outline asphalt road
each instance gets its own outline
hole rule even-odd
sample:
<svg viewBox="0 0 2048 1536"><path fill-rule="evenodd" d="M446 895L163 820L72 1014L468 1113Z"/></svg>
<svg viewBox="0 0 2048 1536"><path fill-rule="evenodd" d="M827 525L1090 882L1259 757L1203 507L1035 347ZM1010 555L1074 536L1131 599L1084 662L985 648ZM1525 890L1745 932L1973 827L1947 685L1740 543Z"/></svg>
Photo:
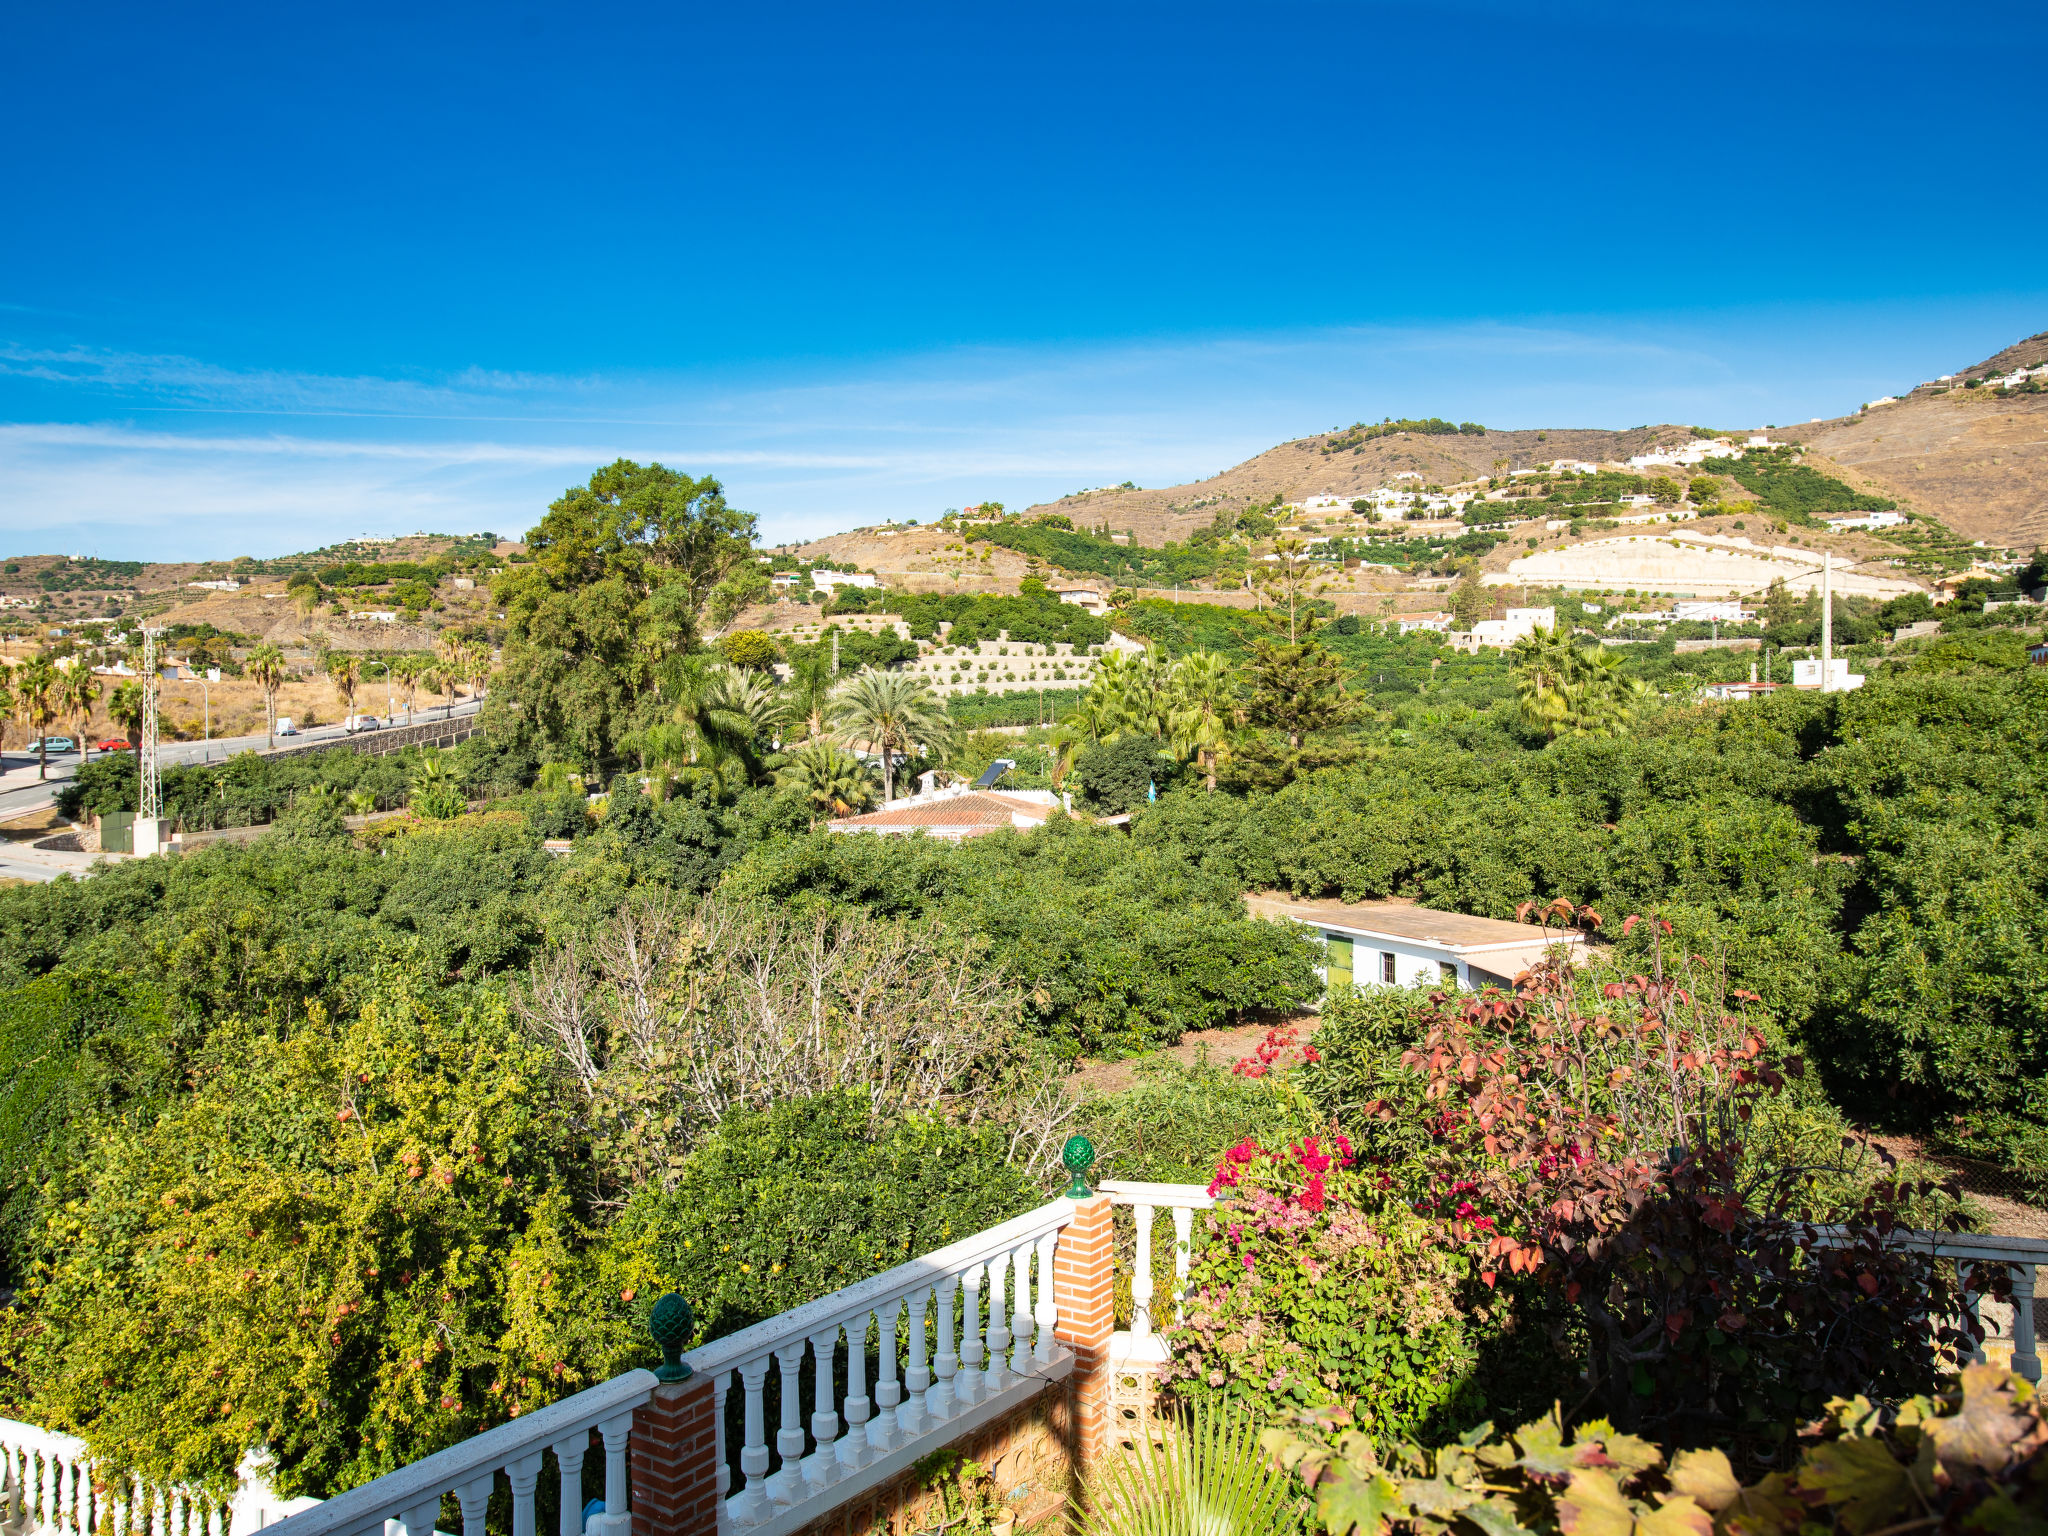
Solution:
<svg viewBox="0 0 2048 1536"><path fill-rule="evenodd" d="M36 754L10 749L0 756L0 771L11 781L0 792L0 822L26 815L51 805L56 789L76 775L81 760L76 752L49 760L47 779L39 781L33 777ZM246 751L266 751L267 736L260 734L200 742L161 742L160 761L164 766L187 765L223 760ZM312 729L278 741L278 747L294 747L346 737L338 725ZM458 718L473 714L480 707L478 701L464 700L456 704L451 715ZM445 717L439 710L415 712L413 723L422 724ZM0 853L0 873L31 879L24 871L6 868L4 853ZM96 760L101 754L94 752L89 755ZM48 878L47 872L32 878Z"/></svg>

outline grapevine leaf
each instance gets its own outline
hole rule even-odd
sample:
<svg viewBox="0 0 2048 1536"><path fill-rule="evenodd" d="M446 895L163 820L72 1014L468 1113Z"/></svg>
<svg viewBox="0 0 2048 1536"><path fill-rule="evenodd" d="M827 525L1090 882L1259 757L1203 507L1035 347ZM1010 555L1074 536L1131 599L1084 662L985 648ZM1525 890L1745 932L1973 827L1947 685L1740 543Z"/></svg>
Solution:
<svg viewBox="0 0 2048 1536"><path fill-rule="evenodd" d="M1923 1434L1932 1441L1942 1466L1952 1473L1963 1468L1995 1471L2007 1465L2018 1442L2028 1433L2029 1423L2014 1411L2008 1373L1987 1363L1967 1366L1963 1373L1963 1401L1959 1412L1950 1417L1931 1419L1922 1425Z"/></svg>
<svg viewBox="0 0 2048 1536"><path fill-rule="evenodd" d="M1557 1503L1558 1523L1567 1536L1631 1536L1635 1522L1634 1514L1611 1474L1597 1469L1581 1469L1572 1474L1569 1488ZM1668 1532L1663 1536L1678 1536Z"/></svg>
<svg viewBox="0 0 2048 1536"><path fill-rule="evenodd" d="M1400 1488L1385 1475L1377 1472L1363 1476L1340 1465L1316 1487L1318 1513L1331 1536L1346 1536L1355 1529L1362 1536L1380 1536L1389 1518L1406 1514L1407 1505Z"/></svg>
<svg viewBox="0 0 2048 1536"><path fill-rule="evenodd" d="M1713 1517L1690 1498L1682 1495L1673 1495L1653 1512L1639 1520L1637 1527L1638 1536L1713 1536Z"/></svg>
<svg viewBox="0 0 2048 1536"><path fill-rule="evenodd" d="M1804 1521L1807 1506L1792 1493L1786 1474L1773 1472L1753 1487L1742 1489L1727 1508L1721 1512L1723 1529L1727 1536L1776 1536L1780 1533L1798 1529Z"/></svg>
<svg viewBox="0 0 2048 1536"><path fill-rule="evenodd" d="M1650 1442L1629 1434L1609 1431L1596 1442L1587 1444L1588 1434L1582 1429L1574 1460L1576 1465L1584 1467L1609 1467L1619 1469L1624 1482L1662 1463L1662 1452Z"/></svg>
<svg viewBox="0 0 2048 1536"><path fill-rule="evenodd" d="M1886 1523L1905 1506L1910 1487L1907 1472L1881 1440L1852 1438L1815 1445L1807 1454L1796 1478L1799 1490L1820 1494L1826 1503L1842 1505L1841 1523L1854 1536Z"/></svg>
<svg viewBox="0 0 2048 1536"><path fill-rule="evenodd" d="M1504 1464L1520 1466L1532 1476L1562 1481L1570 1477L1573 1470L1574 1453L1564 1445L1562 1428L1555 1419L1537 1420L1515 1431L1514 1441L1520 1452L1519 1457Z"/></svg>
<svg viewBox="0 0 2048 1536"><path fill-rule="evenodd" d="M1716 1449L1680 1451L1674 1459L1669 1478L1674 1493L1688 1497L1701 1507L1717 1514L1736 1500L1742 1488L1724 1451Z"/></svg>
<svg viewBox="0 0 2048 1536"><path fill-rule="evenodd" d="M1418 1516L1448 1519L1480 1496L1475 1491L1460 1487L1439 1476L1427 1479L1416 1478L1404 1481L1401 1491Z"/></svg>
<svg viewBox="0 0 2048 1536"><path fill-rule="evenodd" d="M1997 1536L2041 1536L2048 1531L2048 1524L2040 1516L2018 1506L2004 1489L1995 1489L1990 1496L1970 1512L1967 1523L1971 1529L1993 1532Z"/></svg>
<svg viewBox="0 0 2048 1536"><path fill-rule="evenodd" d="M1460 1513L1486 1536L1534 1536L1531 1532L1517 1520L1511 1506L1502 1501L1489 1499L1467 1505Z"/></svg>

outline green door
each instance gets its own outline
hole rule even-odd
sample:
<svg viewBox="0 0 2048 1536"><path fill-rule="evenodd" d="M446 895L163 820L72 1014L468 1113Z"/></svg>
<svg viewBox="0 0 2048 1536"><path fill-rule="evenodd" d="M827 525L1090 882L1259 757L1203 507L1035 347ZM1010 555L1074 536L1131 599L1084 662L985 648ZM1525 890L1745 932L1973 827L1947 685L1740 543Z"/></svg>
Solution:
<svg viewBox="0 0 2048 1536"><path fill-rule="evenodd" d="M1326 933L1326 996L1335 995L1340 985L1348 990L1353 984L1353 938L1348 935Z"/></svg>

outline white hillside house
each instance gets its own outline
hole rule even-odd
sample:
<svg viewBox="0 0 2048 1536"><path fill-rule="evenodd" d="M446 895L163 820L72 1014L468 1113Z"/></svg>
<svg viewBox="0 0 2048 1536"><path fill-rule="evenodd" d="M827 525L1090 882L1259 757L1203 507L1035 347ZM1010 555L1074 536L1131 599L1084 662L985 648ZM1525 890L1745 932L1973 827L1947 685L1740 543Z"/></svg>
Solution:
<svg viewBox="0 0 2048 1536"><path fill-rule="evenodd" d="M1366 902L1298 901L1283 893L1248 894L1245 905L1253 916L1304 925L1321 938L1326 991L1337 986L1447 986L1470 991L1489 985L1507 988L1518 973L1533 967L1554 951L1561 952L1573 965L1584 963L1584 935L1442 911L1395 900Z"/></svg>

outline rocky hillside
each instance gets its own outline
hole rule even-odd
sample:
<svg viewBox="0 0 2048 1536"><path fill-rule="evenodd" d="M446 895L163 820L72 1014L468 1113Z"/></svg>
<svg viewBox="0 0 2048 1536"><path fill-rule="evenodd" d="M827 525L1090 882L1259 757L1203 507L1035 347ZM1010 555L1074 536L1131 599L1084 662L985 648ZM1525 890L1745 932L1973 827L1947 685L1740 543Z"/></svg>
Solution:
<svg viewBox="0 0 2048 1536"><path fill-rule="evenodd" d="M1353 496L1393 482L1402 471L1420 474L1427 483L1449 484L1564 459L1592 462L1621 459L1689 439L1690 428L1670 425L1627 430L1565 429L1440 433L1404 432L1360 440L1353 431L1320 434L1284 443L1211 479L1163 489L1102 490L1067 497L1029 509L1066 514L1079 527L1134 533L1137 543L1156 546L1170 540L1179 541L1223 512L1267 502L1275 495L1292 502L1319 495Z"/></svg>
<svg viewBox="0 0 2048 1536"><path fill-rule="evenodd" d="M1834 464L1843 479L1935 517L1968 537L2025 551L2048 542L2048 394L1967 387L1967 380L1995 377L2048 362L2048 332L2042 332L1956 374L1952 380L1920 385L1899 401L1772 435L1783 440L1803 440L1821 470Z"/></svg>
<svg viewBox="0 0 2048 1536"><path fill-rule="evenodd" d="M1943 382L1921 385L1898 402L1769 433L1776 441L1803 443L1815 468L1936 518L1968 537L2023 550L2048 541L2048 394L1965 388L1968 379L1983 379L2048 361L2048 331L2021 341ZM1182 539L1221 512L1268 501L1276 494L1294 503L1318 495L1350 496L1393 481L1404 470L1444 484L1561 459L1610 462L1689 438L1689 427L1665 425L1621 431L1577 429L1432 433L1404 432L1358 441L1353 432L1321 434L1282 444L1210 479L1161 489L1102 490L1068 497L1030 509L1065 514L1081 527L1129 531L1142 545Z"/></svg>

